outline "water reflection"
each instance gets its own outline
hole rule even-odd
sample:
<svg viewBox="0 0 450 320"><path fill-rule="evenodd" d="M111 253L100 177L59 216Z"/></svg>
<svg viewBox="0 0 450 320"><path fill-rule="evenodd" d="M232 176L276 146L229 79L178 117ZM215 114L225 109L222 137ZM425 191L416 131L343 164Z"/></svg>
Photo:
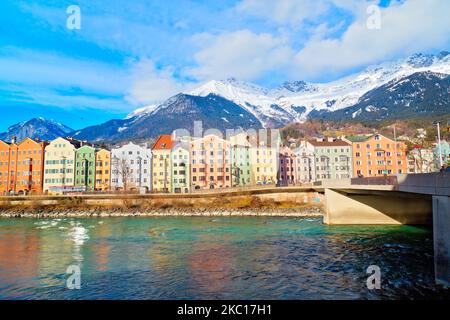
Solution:
<svg viewBox="0 0 450 320"><path fill-rule="evenodd" d="M35 232L26 233L22 226L6 226L1 229L0 236L0 279L1 287L5 288L6 294L13 298L20 298L20 293L16 289L29 286L38 286L37 279L39 267L39 238Z"/></svg>
<svg viewBox="0 0 450 320"><path fill-rule="evenodd" d="M276 218L166 218L73 219L50 219L36 220L20 219L0 220L0 298L49 299L186 299L200 298L211 299L353 299L450 298L450 292L434 286L432 235L430 230L404 226L386 227L329 227L322 225L319 219ZM366 269L371 263L380 266L382 273L382 290L370 291L365 287ZM82 270L82 290L68 290L65 286L67 266L77 264Z"/></svg>
<svg viewBox="0 0 450 320"><path fill-rule="evenodd" d="M224 244L207 242L198 242L193 246L192 251L187 256L187 261L189 273L194 288L197 288L199 294L202 296L206 294L206 298L217 293L222 294L226 293L232 279L234 272L237 268L235 254L235 250L232 246Z"/></svg>
<svg viewBox="0 0 450 320"><path fill-rule="evenodd" d="M112 234L111 232L111 228L110 224L105 224L104 221L99 221L98 223L92 231L93 235L92 235L95 241L92 245L92 254L94 258L96 265L96 270L104 272L108 271L109 260L109 256L113 246L109 244L109 238Z"/></svg>

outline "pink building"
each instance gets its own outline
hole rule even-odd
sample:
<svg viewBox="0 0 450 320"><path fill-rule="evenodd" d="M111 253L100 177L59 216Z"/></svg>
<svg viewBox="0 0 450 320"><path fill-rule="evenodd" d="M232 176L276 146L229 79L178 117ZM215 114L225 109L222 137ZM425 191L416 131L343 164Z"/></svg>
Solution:
<svg viewBox="0 0 450 320"><path fill-rule="evenodd" d="M280 147L278 161L278 184L283 185L292 185L297 183L296 172L297 174L297 166L296 155L290 148L286 147Z"/></svg>
<svg viewBox="0 0 450 320"><path fill-rule="evenodd" d="M207 189L231 187L232 180L231 167L230 144L227 140L222 139L215 135L207 135L207 136L194 140L190 142L191 174L191 190L200 189Z"/></svg>

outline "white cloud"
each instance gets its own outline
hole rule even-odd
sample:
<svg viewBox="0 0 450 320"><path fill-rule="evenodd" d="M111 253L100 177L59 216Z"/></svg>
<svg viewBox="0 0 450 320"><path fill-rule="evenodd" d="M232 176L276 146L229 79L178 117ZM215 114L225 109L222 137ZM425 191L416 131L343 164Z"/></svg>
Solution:
<svg viewBox="0 0 450 320"><path fill-rule="evenodd" d="M144 59L136 64L133 68L132 73L132 85L127 100L135 104L150 104L160 102L182 91L192 89L192 84L188 83L184 83L177 80L174 75L174 69L169 67L158 69L152 60Z"/></svg>
<svg viewBox="0 0 450 320"><path fill-rule="evenodd" d="M308 0L279 0L275 1L271 0L244 0L236 6L236 10L240 13L244 13L263 18L268 19L280 24L293 25L300 25L306 20L313 20L325 12L329 7L330 1L322 0L316 0L312 1Z"/></svg>
<svg viewBox="0 0 450 320"><path fill-rule="evenodd" d="M236 77L243 80L254 80L264 75L269 71L282 67L289 61L292 56L292 51L285 43L285 39L277 38L268 33L256 34L248 30L240 30L240 31L224 33L216 36L208 34L202 34L193 38L198 43L201 48L194 56L198 66L186 70L187 74L192 76L199 80L220 79L231 77Z"/></svg>
<svg viewBox="0 0 450 320"><path fill-rule="evenodd" d="M367 15L360 14L339 39L324 39L320 37L313 37L296 56L294 70L310 77L316 77L324 73L335 74L355 68L410 54L415 52L444 49L450 44L450 21L448 17L450 6L450 1L428 0L410 0L403 3L395 2L388 8L382 9L381 22L381 29L369 30L366 25Z"/></svg>

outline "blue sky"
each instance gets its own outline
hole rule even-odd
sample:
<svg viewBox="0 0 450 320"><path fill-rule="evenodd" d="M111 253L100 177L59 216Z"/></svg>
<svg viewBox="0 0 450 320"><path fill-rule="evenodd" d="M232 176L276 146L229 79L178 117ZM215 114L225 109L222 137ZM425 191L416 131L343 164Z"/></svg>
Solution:
<svg viewBox="0 0 450 320"><path fill-rule="evenodd" d="M431 52L448 49L450 41L449 1L435 0L395 0L375 1L353 0L225 0L218 1L158 0L109 1L85 0L76 1L54 0L28 1L4 0L0 2L0 108L3 115L0 119L0 132L15 123L39 116L54 119L76 129L103 122L113 118L121 118L136 108L162 101L174 94L188 90L209 80L233 77L268 87L274 87L285 81L298 80L326 82L362 69L368 65L418 52ZM81 12L81 30L68 30L66 23L69 16L65 10L71 5L78 5ZM375 4L380 8L380 29L373 30L367 29L368 7Z"/></svg>

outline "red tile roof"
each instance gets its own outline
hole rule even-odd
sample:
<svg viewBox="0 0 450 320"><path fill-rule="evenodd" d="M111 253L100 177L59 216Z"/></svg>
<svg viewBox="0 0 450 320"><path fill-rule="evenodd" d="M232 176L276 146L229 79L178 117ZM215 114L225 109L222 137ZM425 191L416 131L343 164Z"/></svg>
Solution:
<svg viewBox="0 0 450 320"><path fill-rule="evenodd" d="M158 139L156 141L152 148L152 150L168 150L172 149L173 146L175 141L172 140L172 136L170 135L160 135Z"/></svg>

